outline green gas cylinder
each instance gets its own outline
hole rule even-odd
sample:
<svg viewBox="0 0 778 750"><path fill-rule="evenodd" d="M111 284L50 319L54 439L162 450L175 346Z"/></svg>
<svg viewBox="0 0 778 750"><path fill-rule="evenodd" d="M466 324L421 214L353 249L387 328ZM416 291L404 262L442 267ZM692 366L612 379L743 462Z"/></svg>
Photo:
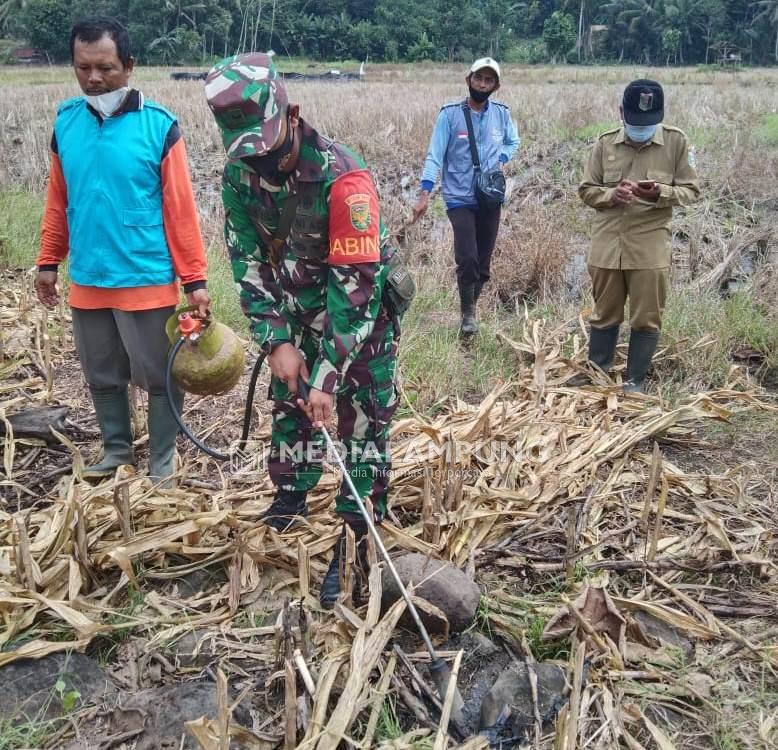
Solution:
<svg viewBox="0 0 778 750"><path fill-rule="evenodd" d="M235 333L227 326L214 320L212 316L202 319L189 315L197 306L188 306L176 310L166 323L166 332L172 345L184 336L185 341L178 351L172 366L172 376L178 386L188 393L199 395L220 395L232 389L242 376L245 365L245 351Z"/></svg>

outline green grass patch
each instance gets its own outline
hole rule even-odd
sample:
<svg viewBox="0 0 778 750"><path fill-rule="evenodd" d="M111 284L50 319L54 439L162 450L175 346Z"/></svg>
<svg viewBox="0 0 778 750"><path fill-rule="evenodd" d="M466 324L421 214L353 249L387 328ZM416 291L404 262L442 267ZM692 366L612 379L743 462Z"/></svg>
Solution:
<svg viewBox="0 0 778 750"><path fill-rule="evenodd" d="M62 725L64 719L53 719L49 720L39 719L33 719L15 724L11 719L0 720L0 750L21 750L25 749L43 747Z"/></svg>
<svg viewBox="0 0 778 750"><path fill-rule="evenodd" d="M39 66L10 65L0 67L0 85L7 86L29 86L72 85L72 91L65 96L78 96L82 95L72 67L67 65ZM139 82L164 81L169 80L170 72L177 70L196 71L208 70L209 65L192 64L194 65L176 68L145 66L137 66L132 74L131 85Z"/></svg>
<svg viewBox="0 0 778 750"><path fill-rule="evenodd" d="M775 319L750 290L744 290L724 299L714 292L696 292L686 289L674 291L669 297L663 322L662 345L675 341L682 356L677 360L656 367L663 396L672 401L690 391L702 390L723 385L733 364L732 352L740 348L750 348L761 352L765 358L763 367L775 367L778 362L778 326ZM704 338L709 343L689 349Z"/></svg>
<svg viewBox="0 0 778 750"><path fill-rule="evenodd" d="M408 406L431 415L438 411L452 395L457 395L472 402L481 400L499 382L515 375L517 365L514 353L496 339L496 333L501 332L511 336L510 326L491 315L481 316L480 331L467 346L459 338L459 320L458 303L449 289L421 290L403 321L403 337L400 349L400 362L406 399L401 402L401 410L408 414Z"/></svg>
<svg viewBox="0 0 778 750"><path fill-rule="evenodd" d="M40 239L40 226L44 201L42 196L21 191L0 192L0 269L25 269L33 266L37 256Z"/></svg>
<svg viewBox="0 0 778 750"><path fill-rule="evenodd" d="M0 269L27 269L34 266L38 253L40 241L40 226L44 203L44 196L20 191L0 192ZM231 327L243 336L248 336L247 320L240 310L239 300L228 259L220 244L208 248L209 292L213 302L212 307L216 318ZM67 263L63 263L60 269L61 292L65 293L67 289Z"/></svg>
<svg viewBox="0 0 778 750"><path fill-rule="evenodd" d="M43 703L33 716L25 715L0 719L0 750L19 750L44 747L67 720L67 715L80 708L82 696L80 692L69 685L64 676L59 676Z"/></svg>
<svg viewBox="0 0 778 750"><path fill-rule="evenodd" d="M771 113L761 116L760 123L754 131L756 138L760 141L771 146L778 146L778 113Z"/></svg>
<svg viewBox="0 0 778 750"><path fill-rule="evenodd" d="M613 129L619 127L619 123L612 121L602 121L600 122L592 123L576 130L573 135L579 139L585 141L590 141L596 139L603 133Z"/></svg>
<svg viewBox="0 0 778 750"><path fill-rule="evenodd" d="M374 738L375 742L389 741L397 739L402 736L403 732L402 727L396 713L394 701L391 697L385 698L380 710Z"/></svg>
<svg viewBox="0 0 778 750"><path fill-rule="evenodd" d="M0 85L7 86L27 86L63 84L72 82L74 87L73 96L78 95L79 89L72 68L63 66L27 67L19 65L17 66L3 66L0 70Z"/></svg>
<svg viewBox="0 0 778 750"><path fill-rule="evenodd" d="M207 252L208 262L208 290L211 300L211 309L217 320L229 326L241 336L249 337L248 321L241 311L238 292L233 278L230 264L222 245L218 243L208 248Z"/></svg>
<svg viewBox="0 0 778 750"><path fill-rule="evenodd" d="M558 607L560 587L553 587L552 590L531 594L516 595L501 591L485 595L480 600L473 626L492 639L498 635L520 647L525 642L536 660L569 660L569 639L557 641L543 641L542 635L551 614Z"/></svg>

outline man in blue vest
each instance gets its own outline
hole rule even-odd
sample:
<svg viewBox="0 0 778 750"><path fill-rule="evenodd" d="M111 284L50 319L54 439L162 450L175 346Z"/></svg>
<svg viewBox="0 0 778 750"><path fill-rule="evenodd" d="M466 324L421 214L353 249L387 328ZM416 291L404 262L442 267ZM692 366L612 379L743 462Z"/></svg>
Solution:
<svg viewBox="0 0 778 750"><path fill-rule="evenodd" d="M498 166L502 168L512 157L520 142L516 126L506 105L488 100L500 87L500 66L493 58L486 57L475 61L465 79L468 86L468 96L465 100L445 105L440 111L434 127L421 179L421 192L413 211L413 222L427 211L431 192L441 172L442 192L454 234L454 249L461 315L460 334L465 337L473 336L478 331L475 316L476 303L483 287L490 277L490 262L498 231L501 208L479 206L475 193L475 173L464 108L469 110L481 168L485 172Z"/></svg>
<svg viewBox="0 0 778 750"><path fill-rule="evenodd" d="M58 266L69 256L70 296L75 344L96 411L103 444L103 458L83 471L84 478L109 476L118 465L135 463L128 396L130 381L148 391L149 475L155 480L168 484L173 473L177 425L166 396L164 378L168 342L164 326L179 300L181 282L189 304L197 305L202 316L207 312L206 261L183 141L175 116L128 85L133 63L127 30L113 18L95 17L76 22L69 41L75 74L84 96L68 100L59 105L52 138L49 186L42 225L36 289L40 301L50 308L58 303ZM180 410L184 394L177 393Z"/></svg>

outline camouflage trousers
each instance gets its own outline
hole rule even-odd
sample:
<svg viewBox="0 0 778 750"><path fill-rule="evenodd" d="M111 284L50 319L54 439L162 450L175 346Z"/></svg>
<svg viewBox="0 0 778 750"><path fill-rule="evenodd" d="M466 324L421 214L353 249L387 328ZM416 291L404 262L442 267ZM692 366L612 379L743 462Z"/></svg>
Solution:
<svg viewBox="0 0 778 750"><path fill-rule="evenodd" d="M388 441L390 423L397 406L396 373L398 340L393 323L382 316L355 359L348 368L336 397L337 437L332 437L362 500L371 499L377 520L385 516L391 464ZM296 491L307 491L315 487L321 477L326 453L322 434L314 432L308 420L283 382L272 377L270 387L270 398L273 402L271 444L268 465L271 480L278 488ZM302 353L310 370L319 350L319 337L312 331L295 332L295 344ZM336 498L336 512L342 515L358 514L359 510L344 480Z"/></svg>

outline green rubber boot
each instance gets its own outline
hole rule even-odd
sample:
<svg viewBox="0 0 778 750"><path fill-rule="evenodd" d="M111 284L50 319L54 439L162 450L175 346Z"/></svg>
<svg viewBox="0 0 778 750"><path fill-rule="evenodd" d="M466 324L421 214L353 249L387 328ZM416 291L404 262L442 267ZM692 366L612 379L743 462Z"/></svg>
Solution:
<svg viewBox="0 0 778 750"><path fill-rule="evenodd" d="M166 489L173 487L172 476L175 472L175 461L176 439L180 427L174 416L165 393L149 393L148 406L149 450L149 478L161 488ZM175 389L174 394L176 410L180 413L183 407L184 395L179 389Z"/></svg>
<svg viewBox="0 0 778 750"><path fill-rule="evenodd" d="M588 361L607 373L611 367L615 353L618 340L619 325L606 328L596 328L592 326L590 331ZM590 384L592 379L586 373L581 373L572 377L566 384L571 387L577 387Z"/></svg>
<svg viewBox="0 0 778 750"><path fill-rule="evenodd" d="M660 337L660 332L655 330L631 330L628 352L626 378L624 385L624 393L636 392L640 393L644 392L645 379Z"/></svg>
<svg viewBox="0 0 778 750"><path fill-rule="evenodd" d="M460 283L458 287L459 291L461 318L460 337L469 338L475 335L478 331L475 309L475 284Z"/></svg>
<svg viewBox="0 0 778 750"><path fill-rule="evenodd" d="M81 476L86 479L96 479L110 476L118 466L135 463L133 448L128 392L126 387L122 388L100 389L89 387L103 441L103 456L100 461L85 468Z"/></svg>

